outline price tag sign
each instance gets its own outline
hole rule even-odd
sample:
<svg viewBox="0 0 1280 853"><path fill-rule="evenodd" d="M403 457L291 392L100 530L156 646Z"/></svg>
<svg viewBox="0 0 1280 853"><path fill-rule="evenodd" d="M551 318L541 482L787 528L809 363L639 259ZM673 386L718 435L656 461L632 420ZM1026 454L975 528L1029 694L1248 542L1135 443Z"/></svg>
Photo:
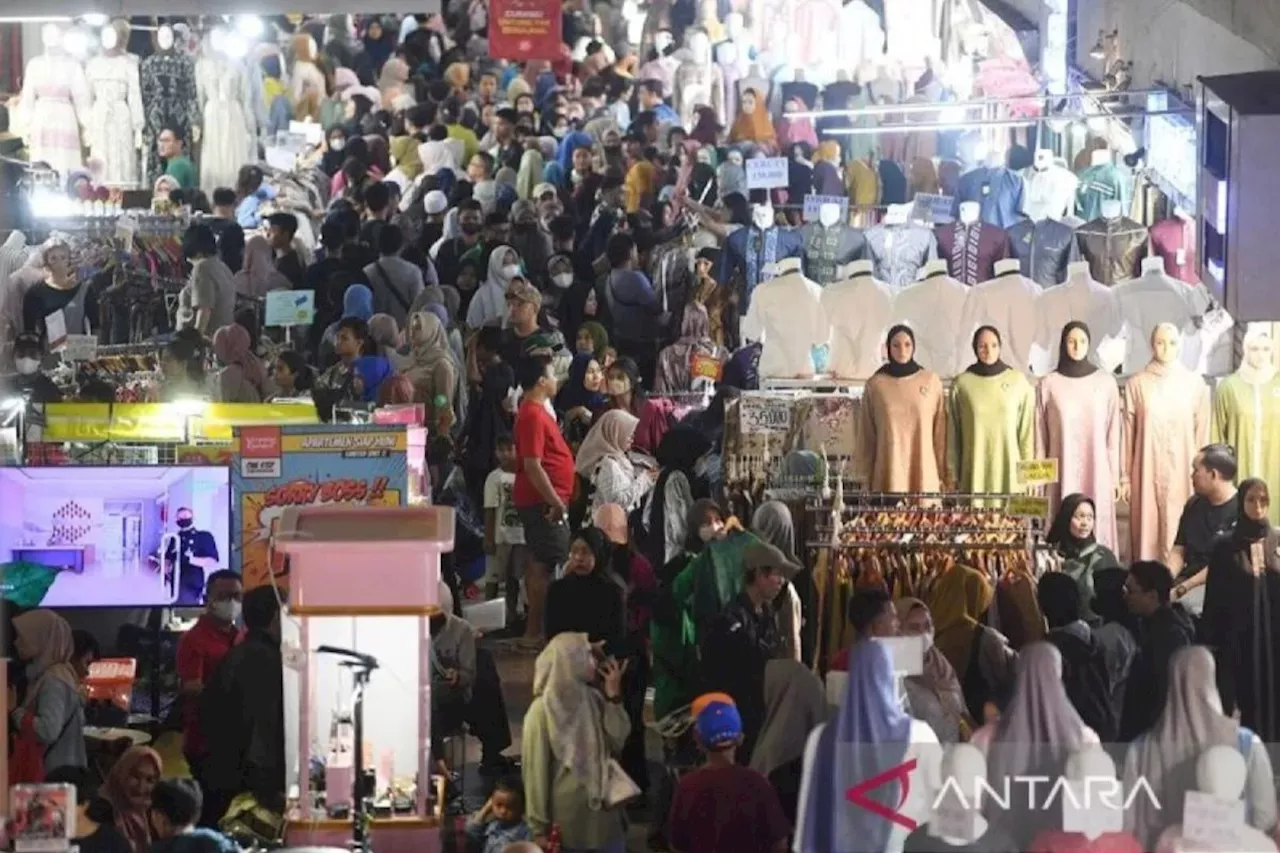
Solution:
<svg viewBox="0 0 1280 853"><path fill-rule="evenodd" d="M271 168L283 171L291 171L297 163L297 153L278 146L266 146L264 160Z"/></svg>
<svg viewBox="0 0 1280 853"><path fill-rule="evenodd" d="M1024 486L1055 484L1059 482L1059 463L1057 457L1048 459L1028 460L1022 460L1017 463L1017 471L1018 481Z"/></svg>
<svg viewBox="0 0 1280 853"><path fill-rule="evenodd" d="M1205 792L1187 791L1185 796L1182 827L1184 840L1189 849L1210 850L1243 850L1244 801L1224 799Z"/></svg>
<svg viewBox="0 0 1280 853"><path fill-rule="evenodd" d="M917 193L913 200L912 219L937 224L954 222L953 212L955 199L951 196L936 194Z"/></svg>
<svg viewBox="0 0 1280 853"><path fill-rule="evenodd" d="M315 312L314 305L315 292L311 290L283 290L267 292L265 299L264 325L281 327L307 325L313 321Z"/></svg>
<svg viewBox="0 0 1280 853"><path fill-rule="evenodd" d="M1049 499L1045 497L1025 496L1017 496L1010 499L1007 505L1008 514L1019 517L1038 518L1047 518L1049 514Z"/></svg>
<svg viewBox="0 0 1280 853"><path fill-rule="evenodd" d="M745 161L748 189L769 189L787 187L789 183L788 159L784 157L774 158L756 158Z"/></svg>
<svg viewBox="0 0 1280 853"><path fill-rule="evenodd" d="M95 358L98 345L98 338L94 335L67 335L61 352L63 362L90 361Z"/></svg>
<svg viewBox="0 0 1280 853"><path fill-rule="evenodd" d="M291 121L289 127L289 134L302 137L307 145L320 145L324 140L324 131L321 125L315 122L307 121Z"/></svg>
<svg viewBox="0 0 1280 853"><path fill-rule="evenodd" d="M803 222L815 222L819 220L820 209L824 204L837 205L840 209L839 222L848 222L848 198L843 196L808 195L804 196Z"/></svg>
<svg viewBox="0 0 1280 853"><path fill-rule="evenodd" d="M1117 833L1123 831L1123 808L1113 807L1099 801L1099 796L1091 796L1092 792L1087 782L1066 780L1064 785L1065 789L1062 798L1062 831L1083 834L1086 838L1093 840L1106 833Z"/></svg>
<svg viewBox="0 0 1280 853"><path fill-rule="evenodd" d="M786 435L790 430L792 421L792 402L788 399L764 396L744 396L740 399L739 408L740 432L744 435L765 433Z"/></svg>

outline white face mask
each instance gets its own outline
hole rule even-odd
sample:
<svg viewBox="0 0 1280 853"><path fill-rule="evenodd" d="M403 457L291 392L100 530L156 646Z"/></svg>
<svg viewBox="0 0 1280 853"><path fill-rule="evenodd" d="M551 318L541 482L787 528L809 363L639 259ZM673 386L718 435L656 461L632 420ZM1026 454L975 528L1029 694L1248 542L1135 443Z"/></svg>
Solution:
<svg viewBox="0 0 1280 853"><path fill-rule="evenodd" d="M774 222L774 213L771 207L758 207L753 210L753 222L756 227L763 230L773 226Z"/></svg>
<svg viewBox="0 0 1280 853"><path fill-rule="evenodd" d="M923 636L926 651L934 646L934 632L932 630L924 632Z"/></svg>
<svg viewBox="0 0 1280 853"><path fill-rule="evenodd" d="M329 146L330 150L337 152L343 151L345 147L345 139L341 138L336 138L331 140Z"/></svg>
<svg viewBox="0 0 1280 853"><path fill-rule="evenodd" d="M236 621L240 618L241 612L241 602L232 599L212 602L209 605L209 609L212 615L221 621L231 623Z"/></svg>
<svg viewBox="0 0 1280 853"><path fill-rule="evenodd" d="M720 525L703 525L699 527L698 533L699 537L704 543L723 538L723 527Z"/></svg>
<svg viewBox="0 0 1280 853"><path fill-rule="evenodd" d="M502 267L502 273L505 278L509 280L519 275L520 273L520 267L515 264L508 264Z"/></svg>
<svg viewBox="0 0 1280 853"><path fill-rule="evenodd" d="M22 375L30 375L34 374L38 371L40 363L40 359L28 358L17 358L15 361L15 366L18 373Z"/></svg>
<svg viewBox="0 0 1280 853"><path fill-rule="evenodd" d="M566 289L572 285L573 281L573 273L561 273L552 276L553 283L559 288Z"/></svg>

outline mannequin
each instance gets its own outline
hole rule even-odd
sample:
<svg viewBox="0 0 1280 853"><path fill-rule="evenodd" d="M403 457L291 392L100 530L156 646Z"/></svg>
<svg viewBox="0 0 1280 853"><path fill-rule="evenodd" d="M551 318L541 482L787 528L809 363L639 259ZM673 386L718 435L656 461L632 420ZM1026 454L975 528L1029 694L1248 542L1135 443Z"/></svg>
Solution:
<svg viewBox="0 0 1280 853"><path fill-rule="evenodd" d="M840 206L835 204L822 204L819 209L819 222L809 224L800 229L804 240L804 259L806 275L823 287L835 280L838 267L862 256L865 250L866 241L861 231L840 221Z"/></svg>
<svg viewBox="0 0 1280 853"><path fill-rule="evenodd" d="M921 280L902 289L895 298L894 317L919 332L917 355L942 378L949 379L962 370L965 362L956 360L954 343L959 333L956 325L968 294L968 288L947 274L947 263L941 259L926 263Z"/></svg>
<svg viewBox="0 0 1280 853"><path fill-rule="evenodd" d="M967 285L974 285L993 277L995 261L1008 257L1010 252L1009 237L1001 228L980 221L981 205L971 200L958 204L957 222L938 225L934 229L940 255L947 260L951 276Z"/></svg>
<svg viewBox="0 0 1280 853"><path fill-rule="evenodd" d="M688 38L689 58L680 65L676 72L674 95L674 105L684 127L692 127L694 123L694 108L702 103L712 106L720 123L727 126L724 98L724 84L721 69L712 62L710 42L706 32L694 31Z"/></svg>
<svg viewBox="0 0 1280 853"><path fill-rule="evenodd" d="M1243 360L1238 370L1223 380L1217 387L1213 400L1212 441L1226 443L1235 448L1238 465L1237 482L1253 476L1269 482L1280 482L1280 384L1275 365L1273 340L1267 332L1251 330L1245 334ZM1274 523L1280 523L1280 507L1273 507L1269 513Z"/></svg>
<svg viewBox="0 0 1280 853"><path fill-rule="evenodd" d="M1016 260L1007 259L995 262L995 278L968 289L957 328L957 363L964 363L972 356L965 336L973 329L986 324L1005 331L1001 345L1001 357L1014 370L1030 373L1029 360L1031 347L1036 339L1038 319L1037 303L1042 293L1041 286L1020 273L1020 266Z"/></svg>
<svg viewBox="0 0 1280 853"><path fill-rule="evenodd" d="M855 455L855 464L870 465L871 471L855 472L855 478L876 492L937 492L942 488L946 462L946 424L943 387L938 375L915 361L915 334L908 326L896 325L890 329L886 341L887 361L866 383L860 410L861 426L858 434L862 452Z"/></svg>
<svg viewBox="0 0 1280 853"><path fill-rule="evenodd" d="M53 23L44 25L41 31L44 53L31 59L25 68L19 111L24 127L22 134L28 142L29 162L46 162L65 178L71 171L81 168L83 163L81 140L90 115L91 96L81 63L63 48L63 29Z"/></svg>
<svg viewBox="0 0 1280 853"><path fill-rule="evenodd" d="M738 110L738 82L748 75L755 50L746 31L745 20L741 13L735 11L728 14L725 20L725 31L726 39L715 46L715 61L721 71L726 126L732 126Z"/></svg>
<svg viewBox="0 0 1280 853"><path fill-rule="evenodd" d="M1137 222L1123 216L1121 202L1110 200L1100 204L1101 215L1077 229L1076 235L1082 256L1089 262L1094 278L1106 286L1138 275L1139 261L1147 254L1148 234L1146 227Z"/></svg>
<svg viewBox="0 0 1280 853"><path fill-rule="evenodd" d="M1183 332L1180 360L1187 368L1195 370L1199 361L1201 347L1198 333L1194 332L1197 319L1209 310L1208 295L1204 288L1191 288L1166 274L1163 259L1151 256L1141 262L1142 276L1118 283L1112 289L1122 321L1129 331L1123 373L1127 375L1137 372L1151 359L1151 351L1147 340L1131 331L1152 328L1162 323L1170 323Z"/></svg>
<svg viewBox="0 0 1280 853"><path fill-rule="evenodd" d="M776 265L775 276L761 283L742 322L742 339L763 342L759 366L760 376L772 378L812 378L815 372L812 357L812 347L826 342L828 337L827 321L820 304L822 290L802 274L799 258L786 258Z"/></svg>
<svg viewBox="0 0 1280 853"><path fill-rule="evenodd" d="M316 106L328 95L324 74L320 70L316 62L318 50L315 41L309 34L296 35L293 41L293 54L294 64L290 77L291 103L301 107L310 92Z"/></svg>
<svg viewBox="0 0 1280 853"><path fill-rule="evenodd" d="M866 231L867 255L875 263L875 276L896 290L916 280L919 269L928 261L937 258L937 241L932 228L908 222L911 205L891 205L881 224Z"/></svg>
<svg viewBox="0 0 1280 853"><path fill-rule="evenodd" d="M1055 161L1052 150L1047 149L1036 149L1032 166L1022 171L1025 187L1022 210L1031 221L1037 223L1047 219L1060 219L1074 212L1079 179L1068 169Z"/></svg>
<svg viewBox="0 0 1280 853"><path fill-rule="evenodd" d="M799 231L776 226L774 208L768 204L752 206L752 225L729 234L720 256L716 279L721 285L727 285L740 273L743 283L737 291L740 298L740 311L747 311L755 288L769 276L768 268L784 258L800 258L804 248L804 241Z"/></svg>
<svg viewBox="0 0 1280 853"><path fill-rule="evenodd" d="M739 103L743 92L750 88L761 94L764 103L768 104L772 102L773 82L765 73L762 67L759 63L754 62L748 65L746 74L737 81L733 96L734 104ZM726 122L726 127L730 126Z"/></svg>
<svg viewBox="0 0 1280 853"><path fill-rule="evenodd" d="M987 760L981 749L971 743L959 743L948 746L941 760L941 777L946 788L936 795L938 802L926 825L918 827L906 841L904 849L936 851L940 853L986 853L993 851L1016 849L1014 843L1002 832L989 824L981 810L982 790L987 783Z"/></svg>
<svg viewBox="0 0 1280 853"><path fill-rule="evenodd" d="M1150 233L1151 249L1163 260L1165 273L1188 284L1199 284L1199 278L1196 267L1195 247L1196 241L1194 222L1185 212L1175 206L1172 217L1160 221L1151 226Z"/></svg>
<svg viewBox="0 0 1280 853"><path fill-rule="evenodd" d="M1097 368L1089 359L1091 336L1088 325L1074 320L1063 327L1060 337L1057 370L1041 379L1037 387L1036 458L1058 458L1060 482L1047 488L1051 503L1050 516L1057 512L1062 495L1081 492L1095 501L1096 537L1099 542L1115 551L1117 538L1115 508L1119 490L1121 459L1120 435L1122 418L1118 388L1113 378Z"/></svg>
<svg viewBox="0 0 1280 853"><path fill-rule="evenodd" d="M1125 828L1125 797L1119 796L1114 798L1096 794L1101 791L1121 791L1123 787L1118 780L1115 762L1101 745L1085 743L1069 754L1062 771L1063 779L1074 784L1075 790L1086 792L1080 806L1088 810L1088 826L1093 827L1093 831L1067 831L1055 828L1044 829L1033 838L1028 849L1048 851L1075 850L1120 851L1145 850ZM1064 825L1069 811L1065 804L1059 826ZM1143 797L1141 792L1134 797Z"/></svg>
<svg viewBox="0 0 1280 853"><path fill-rule="evenodd" d="M1091 278L1089 265L1083 261L1068 264L1067 280L1063 285L1045 289L1036 307L1040 319L1036 341L1047 350L1058 337L1063 324L1069 321L1080 321L1086 323L1092 331L1092 344L1096 355L1098 343L1107 338L1114 338L1120 335L1122 326L1114 292Z"/></svg>
<svg viewBox="0 0 1280 853"><path fill-rule="evenodd" d="M843 23L841 29L843 36L840 47L841 70L837 72L837 80L845 68L857 68L865 62L879 57L884 53L885 33L881 23L881 15L864 0L853 0L844 5L842 11Z"/></svg>
<svg viewBox="0 0 1280 853"><path fill-rule="evenodd" d="M1205 381L1178 362L1182 334L1174 324L1162 323L1151 332L1152 362L1126 382L1124 399L1125 443L1122 490L1129 495L1131 547L1129 560L1160 560L1172 547L1182 509L1192 494L1190 474L1197 450L1208 443L1210 415L1209 394Z"/></svg>
<svg viewBox="0 0 1280 853"><path fill-rule="evenodd" d="M1020 261L1023 274L1044 287L1051 287L1065 281L1067 264L1080 260L1080 253L1073 228L1054 219L1044 218L1036 221L1031 218L1024 218L1010 228L1008 233L1012 255Z"/></svg>
<svg viewBox="0 0 1280 853"><path fill-rule="evenodd" d="M101 181L104 185L134 187L139 181L139 158L144 120L140 88L140 64L137 57L125 52L130 30L128 22L118 19L100 33L104 52L90 60L86 66L85 75L94 100L90 115L88 134L90 156L103 162L103 173Z"/></svg>
<svg viewBox="0 0 1280 853"><path fill-rule="evenodd" d="M194 63L186 52L176 49L173 29L162 25L154 34L155 52L142 61L140 71L141 95L144 117L142 142L147 164L146 184L153 184L163 170L156 149L156 140L162 130L167 127L180 130L190 149L199 139L199 113Z"/></svg>
<svg viewBox="0 0 1280 853"><path fill-rule="evenodd" d="M1102 204L1106 201L1118 201L1122 210L1129 206L1132 179L1114 161L1112 153L1107 147L1092 150L1090 157L1090 165L1078 173L1079 181L1076 198L1076 214L1087 222L1102 215Z"/></svg>
<svg viewBox="0 0 1280 853"><path fill-rule="evenodd" d="M993 326L982 326L972 336L972 351L976 360L953 380L951 389L948 448L950 470L959 491L966 493L1013 493L1017 490L1017 462L1034 458L1035 394L1028 379L1001 359L1001 336Z"/></svg>
<svg viewBox="0 0 1280 853"><path fill-rule="evenodd" d="M865 380L871 377L884 361L879 343L893 318L893 290L872 276L872 263L868 260L858 260L837 269L837 280L823 288L821 299L822 312L831 326L831 343L828 370L836 378Z"/></svg>
<svg viewBox="0 0 1280 853"><path fill-rule="evenodd" d="M206 41L204 53L196 65L197 97L202 117L201 188L210 193L218 187L235 187L238 171L245 163L257 161L257 115L254 104L262 98L255 99L251 79L241 62L231 60L216 51L210 41Z"/></svg>
<svg viewBox="0 0 1280 853"><path fill-rule="evenodd" d="M961 177L956 195L956 209L954 214L959 220L959 205L964 202L979 202L982 222L1005 230L1019 220L1023 204L1024 187L1022 176L1004 167L998 152L989 152L985 159L985 164L968 172Z"/></svg>

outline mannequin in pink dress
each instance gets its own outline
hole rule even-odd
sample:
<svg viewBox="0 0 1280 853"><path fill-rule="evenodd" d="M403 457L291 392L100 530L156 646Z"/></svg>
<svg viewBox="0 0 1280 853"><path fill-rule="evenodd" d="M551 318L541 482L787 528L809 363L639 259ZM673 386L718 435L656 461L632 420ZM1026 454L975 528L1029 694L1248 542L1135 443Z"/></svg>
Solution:
<svg viewBox="0 0 1280 853"><path fill-rule="evenodd" d="M1062 495L1079 492L1093 499L1096 508L1096 540L1115 551L1117 544L1115 505L1119 491L1121 467L1120 457L1121 405L1115 378L1101 371L1089 361L1090 331L1084 323L1072 321L1062 329L1057 369L1040 381L1037 390L1036 440L1037 458L1056 458L1059 462L1059 483L1049 487L1050 515L1056 512Z"/></svg>

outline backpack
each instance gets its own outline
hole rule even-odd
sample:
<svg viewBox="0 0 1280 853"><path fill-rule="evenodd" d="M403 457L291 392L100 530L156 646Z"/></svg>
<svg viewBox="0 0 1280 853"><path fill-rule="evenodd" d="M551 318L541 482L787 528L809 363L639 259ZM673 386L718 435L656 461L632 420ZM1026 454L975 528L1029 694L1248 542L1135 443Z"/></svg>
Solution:
<svg viewBox="0 0 1280 853"><path fill-rule="evenodd" d="M1065 631L1049 631L1046 639L1058 648L1063 660L1063 682L1067 695L1083 722L1091 728L1104 743L1114 741L1118 734L1118 722L1111 700L1110 684L1104 649L1091 635L1087 641Z"/></svg>

